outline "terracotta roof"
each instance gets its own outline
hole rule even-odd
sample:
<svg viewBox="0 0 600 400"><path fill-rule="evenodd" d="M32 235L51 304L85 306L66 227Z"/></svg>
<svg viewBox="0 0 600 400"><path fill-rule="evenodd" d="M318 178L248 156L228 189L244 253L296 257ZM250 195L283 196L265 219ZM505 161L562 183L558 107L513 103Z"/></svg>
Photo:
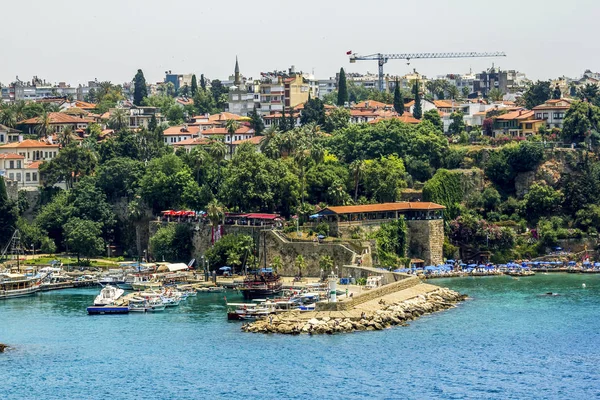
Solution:
<svg viewBox="0 0 600 400"><path fill-rule="evenodd" d="M369 124L375 124L384 120L396 119L404 123L413 124L417 124L421 122L421 121L415 118L409 113L405 112L402 116L394 115L395 116L385 117L377 117L376 119L369 121Z"/></svg>
<svg viewBox="0 0 600 400"><path fill-rule="evenodd" d="M459 106L459 104L455 102L448 100L434 100L433 102L436 108L458 108Z"/></svg>
<svg viewBox="0 0 600 400"><path fill-rule="evenodd" d="M206 145L211 143L212 141L211 139L203 138L190 138L174 143L173 142L173 146L195 145Z"/></svg>
<svg viewBox="0 0 600 400"><path fill-rule="evenodd" d="M15 133L19 133L22 132L18 130L10 127L8 127L4 125L0 124L0 132Z"/></svg>
<svg viewBox="0 0 600 400"><path fill-rule="evenodd" d="M553 99L546 101L546 103L535 107L531 110L548 110L555 109L560 110L565 109L569 109L572 102L570 99L566 99L562 98L563 99ZM559 105L559 103L567 103L567 105Z"/></svg>
<svg viewBox="0 0 600 400"><path fill-rule="evenodd" d="M327 207L322 212L328 210L336 214L363 213L376 212L399 211L401 212L408 211L442 210L446 207L435 203L427 202L396 202L394 203L386 203L365 205L347 206Z"/></svg>
<svg viewBox="0 0 600 400"><path fill-rule="evenodd" d="M193 104L193 100L191 99L187 99L179 98L175 100L177 101L177 103L184 105L191 105Z"/></svg>
<svg viewBox="0 0 600 400"><path fill-rule="evenodd" d="M28 139L21 142L16 142L7 144L0 146L0 150L10 148L29 148L48 147L57 148L60 146L57 144L50 144L45 142L34 140Z"/></svg>
<svg viewBox="0 0 600 400"><path fill-rule="evenodd" d="M294 109L292 110L303 110L304 108L304 103L301 103L292 108ZM329 110L337 108L336 106L328 104L324 104L324 109Z"/></svg>
<svg viewBox="0 0 600 400"><path fill-rule="evenodd" d="M221 127L219 128L214 128L208 129L201 131L202 135L222 135L229 134L229 133L225 127ZM242 126L235 131L235 134L247 134L254 133L254 130L251 128L246 126Z"/></svg>
<svg viewBox="0 0 600 400"><path fill-rule="evenodd" d="M409 102L404 104L405 109L406 108L409 108L413 106L416 103L414 102L416 101L412 100Z"/></svg>
<svg viewBox="0 0 600 400"><path fill-rule="evenodd" d="M497 120L501 120L505 121L512 120L525 120L533 117L534 115L534 111L526 110L516 110L518 111L513 111L496 117Z"/></svg>
<svg viewBox="0 0 600 400"><path fill-rule="evenodd" d="M59 112L51 112L49 114L50 124L65 124L88 123L93 123L94 121L89 119L77 117L65 113ZM40 117L35 117L17 123L19 124L26 125L36 125L40 123Z"/></svg>
<svg viewBox="0 0 600 400"><path fill-rule="evenodd" d="M0 154L0 159L24 159L25 157L16 153L2 153L4 154Z"/></svg>
<svg viewBox="0 0 600 400"><path fill-rule="evenodd" d="M174 126L167 128L163 133L163 135L168 136L192 135L198 135L201 129L197 126Z"/></svg>
<svg viewBox="0 0 600 400"><path fill-rule="evenodd" d="M367 101L360 102L352 106L351 107L351 108L356 109L367 109L386 108L391 108L394 106L380 102L373 100L365 100Z"/></svg>
<svg viewBox="0 0 600 400"><path fill-rule="evenodd" d="M212 115L209 117L209 121L221 121L234 120L238 121L243 120L247 120L248 118L247 117L243 117L239 115L227 112L220 112L222 113Z"/></svg>
<svg viewBox="0 0 600 400"><path fill-rule="evenodd" d="M375 117L379 116L376 112L372 111L365 110L351 109L350 111L350 115L353 117L357 117L361 116L366 117Z"/></svg>
<svg viewBox="0 0 600 400"><path fill-rule="evenodd" d="M75 107L80 108L84 110L89 109L87 110L94 109L95 109L97 105L95 104L82 101L76 101L75 103Z"/></svg>
<svg viewBox="0 0 600 400"><path fill-rule="evenodd" d="M39 169L40 165L44 162L42 161L37 161L32 163L27 166L26 165L26 169Z"/></svg>
<svg viewBox="0 0 600 400"><path fill-rule="evenodd" d="M256 145L260 144L265 137L263 136L255 136L249 139L244 139L232 142L233 145L239 145L243 143L250 143Z"/></svg>

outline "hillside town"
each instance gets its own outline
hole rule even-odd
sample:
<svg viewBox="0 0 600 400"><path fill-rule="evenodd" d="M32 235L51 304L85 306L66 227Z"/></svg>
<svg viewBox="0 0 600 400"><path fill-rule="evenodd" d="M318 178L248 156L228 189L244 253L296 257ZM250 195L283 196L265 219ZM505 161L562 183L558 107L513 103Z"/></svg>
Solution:
<svg viewBox="0 0 600 400"><path fill-rule="evenodd" d="M575 179L595 179L582 172L597 165L589 156L600 142L599 74L587 70L580 76L533 82L522 72L492 66L483 72L426 77L415 70L403 76L346 73L342 67L335 76L323 80L293 67L262 73L258 79L244 76L237 57L227 79L210 79L202 74L166 72L162 82L147 82L140 68L131 81L120 84L95 80L86 85L52 84L38 77L3 85L0 107L0 172L8 191L1 243L6 243L17 226L24 234L29 247L48 252L74 250L83 257L94 257L108 252L146 259L186 259L208 255L217 266L276 263L292 274L298 257L306 257L311 274L349 262L388 268L440 263L451 257L474 263L540 256L559 248L563 239L579 238L576 249L594 248L596 207L593 196L583 200L573 194ZM315 240L352 248L346 253L274 251L272 255L261 254L261 245ZM274 237L257 240L255 232L233 229L227 225L270 227ZM232 238L219 255L215 249L217 235ZM396 246L385 242L402 231ZM240 248L253 248L253 262ZM84 230L89 238L84 244L78 238ZM94 198L94 207L79 200Z"/></svg>

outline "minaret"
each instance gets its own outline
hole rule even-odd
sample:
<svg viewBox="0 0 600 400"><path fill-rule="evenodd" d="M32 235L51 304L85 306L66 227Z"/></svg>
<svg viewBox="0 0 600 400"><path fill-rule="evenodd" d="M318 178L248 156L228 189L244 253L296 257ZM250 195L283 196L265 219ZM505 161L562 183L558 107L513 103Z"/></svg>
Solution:
<svg viewBox="0 0 600 400"><path fill-rule="evenodd" d="M234 84L235 86L239 86L241 84L240 77L238 59L236 55L235 71L234 72L235 77L234 80Z"/></svg>

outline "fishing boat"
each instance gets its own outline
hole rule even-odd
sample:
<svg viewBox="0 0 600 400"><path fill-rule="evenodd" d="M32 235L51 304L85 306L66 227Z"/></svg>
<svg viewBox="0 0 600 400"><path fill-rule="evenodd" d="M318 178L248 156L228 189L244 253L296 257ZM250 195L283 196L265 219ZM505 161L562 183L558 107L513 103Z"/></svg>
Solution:
<svg viewBox="0 0 600 400"><path fill-rule="evenodd" d="M227 314L228 320L256 320L276 313L276 308L275 303L262 301L261 302L247 303L227 303Z"/></svg>
<svg viewBox="0 0 600 400"><path fill-rule="evenodd" d="M144 275L134 276L134 280L131 285L133 290L146 290L148 289L153 290L157 290L162 288L163 284L162 282L154 280L152 276Z"/></svg>
<svg viewBox="0 0 600 400"><path fill-rule="evenodd" d="M40 285L40 290L42 291L59 290L57 289L75 288L75 282L71 277L63 275L53 273L45 279L43 281Z"/></svg>
<svg viewBox="0 0 600 400"><path fill-rule="evenodd" d="M133 285L135 281L135 276L130 274L124 277L122 281L117 283L116 285L121 289L126 290L134 290Z"/></svg>
<svg viewBox="0 0 600 400"><path fill-rule="evenodd" d="M161 298L155 297L136 297L129 298L129 308L130 312L155 312L164 311L166 307Z"/></svg>
<svg viewBox="0 0 600 400"><path fill-rule="evenodd" d="M28 277L22 274L12 273L0 273L0 299L4 299L27 296L34 294L40 290L40 279L33 277Z"/></svg>
<svg viewBox="0 0 600 400"><path fill-rule="evenodd" d="M245 300L250 300L258 298L263 298L275 296L282 292L283 288L281 277L274 272L271 268L263 268L259 274L250 275L245 278L242 287L240 288Z"/></svg>
<svg viewBox="0 0 600 400"><path fill-rule="evenodd" d="M120 298L124 294L124 290L114 286L108 285L101 290L100 294L96 297L94 302L94 306L106 306L114 304L116 300Z"/></svg>

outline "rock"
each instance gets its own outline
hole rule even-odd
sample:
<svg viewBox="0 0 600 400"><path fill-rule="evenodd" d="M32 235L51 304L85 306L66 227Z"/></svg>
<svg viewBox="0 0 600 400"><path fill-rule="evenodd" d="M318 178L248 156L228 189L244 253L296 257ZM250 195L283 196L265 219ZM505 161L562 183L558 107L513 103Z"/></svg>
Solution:
<svg viewBox="0 0 600 400"><path fill-rule="evenodd" d="M328 316L327 316L323 318L322 321L328 322L332 319Z"/></svg>
<svg viewBox="0 0 600 400"><path fill-rule="evenodd" d="M4 344L0 343L0 353L3 353L8 346Z"/></svg>
<svg viewBox="0 0 600 400"><path fill-rule="evenodd" d="M385 328L379 323L375 323L374 326L375 329L378 330L382 330Z"/></svg>

